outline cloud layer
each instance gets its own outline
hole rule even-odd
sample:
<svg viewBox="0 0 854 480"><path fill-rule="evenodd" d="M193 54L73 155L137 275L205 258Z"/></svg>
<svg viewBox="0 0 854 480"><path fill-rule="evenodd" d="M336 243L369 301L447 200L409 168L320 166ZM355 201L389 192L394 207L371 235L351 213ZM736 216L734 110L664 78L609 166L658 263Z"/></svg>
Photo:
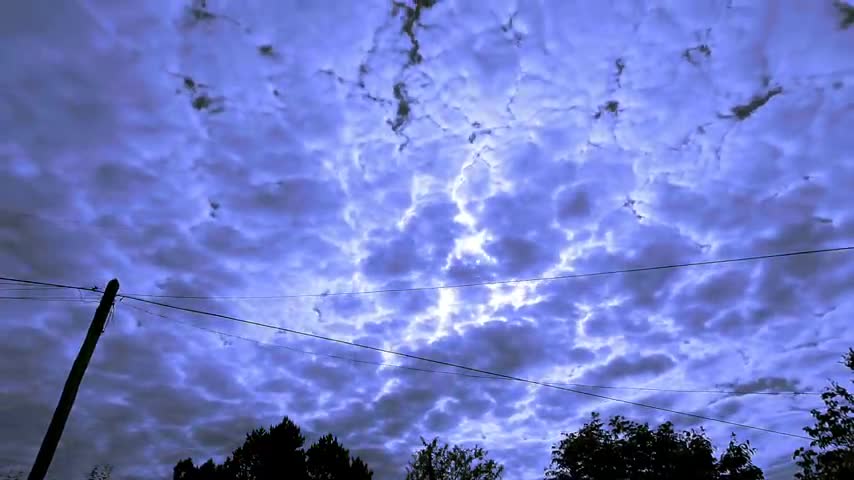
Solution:
<svg viewBox="0 0 854 480"><path fill-rule="evenodd" d="M131 9L100 0L38 1L3 6L0 112L0 269L6 276L98 286L117 276L123 292L199 296L263 296L398 288L589 272L854 244L854 136L854 58L846 54L854 29L841 30L831 2L751 4L727 1L593 4L441 1L417 12L385 2L206 2L207 17L192 14L201 3L147 2ZM167 477L178 459L226 456L249 429L290 416L314 438L330 430L374 468L378 480L398 478L421 436L483 446L506 465L508 478L538 479L561 432L577 428L591 410L689 427L698 421L564 392L498 380L420 372L375 363L442 369L386 355L124 301L100 341L50 472L54 478L82 478L95 463L112 463L122 479ZM373 295L269 299L169 300L181 304L495 371L559 383L692 389L815 390L844 373L836 361L851 343L850 253L558 281ZM37 296L43 301L0 300L3 322L0 403L0 471L28 470L94 308L93 296L1 286L0 296ZM807 424L816 397L686 394L628 390L589 390L625 399L796 433ZM757 460L771 479L789 478L791 452L803 442L748 430L736 432L759 449ZM731 426L703 424L718 443L727 439Z"/></svg>

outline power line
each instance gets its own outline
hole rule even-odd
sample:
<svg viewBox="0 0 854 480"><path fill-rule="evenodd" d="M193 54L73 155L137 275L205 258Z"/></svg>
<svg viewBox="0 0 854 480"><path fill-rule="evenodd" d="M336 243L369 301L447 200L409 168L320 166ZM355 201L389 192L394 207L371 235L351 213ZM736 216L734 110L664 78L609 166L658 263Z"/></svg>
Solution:
<svg viewBox="0 0 854 480"><path fill-rule="evenodd" d="M854 250L854 246L796 251L753 256L654 266L622 269L594 272L557 275L527 278L439 285L354 291L254 296L219 296L167 295L128 293L127 295L149 298L189 299L203 300L274 299L315 298L376 294L428 291L447 289L455 289L481 286L500 285L582 278L610 275L662 270L762 260L777 258L837 252Z"/></svg>
<svg viewBox="0 0 854 480"><path fill-rule="evenodd" d="M89 303L98 300L95 300L77 297L59 297L37 296L0 296L0 300L19 300L42 301L65 301L76 302Z"/></svg>
<svg viewBox="0 0 854 480"><path fill-rule="evenodd" d="M212 296L166 295L131 293L123 294L128 296L152 298L193 299L203 300L230 299L277 299L300 298L321 298L325 297L408 292L464 288L480 286L498 285L592 277L628 273L633 273L689 267L742 262L825 253L849 251L854 250L854 246L846 246L821 249L817 249L753 256L654 266L552 276L534 277L528 278L427 286L387 289L299 294L255 296ZM101 292L98 286L87 287L6 277L0 276L0 281L12 282L5 285L22 284L71 289L83 291Z"/></svg>
<svg viewBox="0 0 854 480"><path fill-rule="evenodd" d="M648 404L611 397L595 393L578 390L506 374L498 373L454 363L363 344L335 338L239 318L233 316L190 308L171 305L151 300L121 294L121 297L145 303L175 310L229 320L250 325L257 326L331 342L398 356L459 369L485 375L490 375L495 377L568 392L666 412L689 417L726 424L734 426L806 440L813 440L809 437L750 425Z"/></svg>
<svg viewBox="0 0 854 480"><path fill-rule="evenodd" d="M508 380L500 377L470 374L458 372L418 368L404 365L372 361L313 351L304 350L277 343L267 342L197 325L190 322L186 322L140 307L130 304L126 304L130 308L192 328L214 334L237 339L268 347L280 348L294 352L314 356L320 356L357 363L385 367L397 368L414 371L474 378L501 380ZM543 382L555 385L597 389L605 389L647 391L673 393L691 393L741 395L820 395L820 392L802 391L753 391L694 389L671 389L648 387L616 386L595 385L574 383L552 382Z"/></svg>
<svg viewBox="0 0 854 480"><path fill-rule="evenodd" d="M59 289L59 287L51 287L29 286L21 286L21 284L5 283L0 283L0 290L7 291L23 291L46 290Z"/></svg>
<svg viewBox="0 0 854 480"><path fill-rule="evenodd" d="M403 365L372 361L341 356L333 354L304 350L281 344L262 341L243 336L201 326L188 322L181 321L143 308L128 304L127 306L136 310L196 329L210 333L237 339L257 344L263 346L279 348L295 352L313 356L320 356L357 363L378 366L392 367L421 372L451 375L462 376L472 378L495 379L501 379L497 377L481 375L468 374L460 372L445 371L419 368Z"/></svg>
<svg viewBox="0 0 854 480"><path fill-rule="evenodd" d="M20 284L33 285L66 289L81 290L83 291L100 292L100 290L97 286L89 287L85 287L63 284L47 282L28 280L9 277L4 277L0 276L0 281L10 282L13 284Z"/></svg>

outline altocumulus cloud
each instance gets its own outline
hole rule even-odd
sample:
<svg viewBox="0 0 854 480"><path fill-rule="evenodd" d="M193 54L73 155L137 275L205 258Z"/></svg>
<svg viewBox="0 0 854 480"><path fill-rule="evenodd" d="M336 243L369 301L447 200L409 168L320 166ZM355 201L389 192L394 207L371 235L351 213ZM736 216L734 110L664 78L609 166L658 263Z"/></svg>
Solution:
<svg viewBox="0 0 854 480"><path fill-rule="evenodd" d="M206 1L211 18L193 19L190 2L146 2L132 8L101 0L35 1L3 5L0 110L0 268L4 275L98 286L115 275L126 291L181 295L267 295L395 288L614 269L851 244L854 240L853 185L854 59L848 54L854 29L841 30L832 3L623 2L619 4L437 1L411 28L419 49L404 29L405 13L387 2ZM112 462L122 478L164 478L180 457L223 459L249 429L291 416L314 438L330 430L372 465L379 480L398 478L420 435L483 445L506 463L508 478L538 478L560 433L578 427L591 410L695 427L698 421L499 380L439 375L298 353L292 349L423 368L415 362L216 320L135 305L121 301L90 367L52 468L54 478L82 478L95 462ZM344 297L253 300L177 300L173 302L512 374L567 383L734 390L820 389L825 378L841 374L836 358L854 339L850 335L852 263L844 253L670 271L491 287ZM95 305L2 299L0 462L6 470L28 469ZM807 423L815 397L686 394L608 390L615 396L796 433ZM786 478L796 441L744 430L769 478ZM722 443L732 428L708 423L710 435ZM777 92L763 105L745 111L755 97Z"/></svg>

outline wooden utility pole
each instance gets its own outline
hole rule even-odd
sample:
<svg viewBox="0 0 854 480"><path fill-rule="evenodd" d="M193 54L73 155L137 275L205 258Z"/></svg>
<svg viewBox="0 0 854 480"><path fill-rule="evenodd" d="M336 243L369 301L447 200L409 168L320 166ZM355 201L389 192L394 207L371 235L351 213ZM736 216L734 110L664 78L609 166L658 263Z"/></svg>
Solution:
<svg viewBox="0 0 854 480"><path fill-rule="evenodd" d="M107 285L83 343L69 373L60 398L28 478L28 480L44 480L73 405L78 390L99 338L104 329L110 311L119 288L119 283L117 279L113 279Z"/></svg>

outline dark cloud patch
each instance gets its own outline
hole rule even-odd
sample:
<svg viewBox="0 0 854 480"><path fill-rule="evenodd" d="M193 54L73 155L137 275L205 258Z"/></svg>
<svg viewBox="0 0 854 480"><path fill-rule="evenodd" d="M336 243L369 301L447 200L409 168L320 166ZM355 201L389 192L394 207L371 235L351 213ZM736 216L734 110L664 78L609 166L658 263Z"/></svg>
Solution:
<svg viewBox="0 0 854 480"><path fill-rule="evenodd" d="M400 315L414 315L425 311L438 303L439 295L437 291L423 291L404 295L393 305Z"/></svg>
<svg viewBox="0 0 854 480"><path fill-rule="evenodd" d="M728 419L737 418L739 413L743 411L745 406L744 402L736 399L728 399L720 402L711 409L710 410L711 414L719 418L723 418Z"/></svg>
<svg viewBox="0 0 854 480"><path fill-rule="evenodd" d="M182 271L178 270L173 272L165 271L156 279L149 279L155 286L148 292L155 293L162 292L173 296L203 297L209 295L211 291L224 292L243 292L246 285L246 278L236 271L225 268L213 262L207 264L193 265L191 269ZM186 307L206 310L216 308L218 312L232 312L235 306L232 302L222 301L183 299L172 299L171 303ZM186 318L184 314L163 310L156 307L150 308L145 307L147 311L166 315L171 318ZM145 323L157 317L135 310L133 314L137 320ZM127 289L134 286L133 282Z"/></svg>
<svg viewBox="0 0 854 480"><path fill-rule="evenodd" d="M396 332L402 331L404 329L410 324L410 319L399 316L394 316L393 318L381 321L371 322L364 324L363 328L366 335L371 335L378 338L387 337Z"/></svg>
<svg viewBox="0 0 854 480"><path fill-rule="evenodd" d="M523 191L515 193L497 193L484 201L478 216L487 222L484 226L489 230L497 235L506 235L514 231L517 235L522 235L548 229L550 217L549 212L542 208L531 208L547 198L545 194L540 191L527 192Z"/></svg>
<svg viewBox="0 0 854 480"><path fill-rule="evenodd" d="M337 246L322 235L308 229L291 230L286 228L276 228L264 233L253 235L233 225L205 222L191 228L191 240L195 246L205 248L207 254L226 264L240 260L246 264L264 264L273 263L303 270L312 270L321 275L333 276L337 274L339 269L349 268L349 262L345 263ZM298 248L300 253L296 254Z"/></svg>
<svg viewBox="0 0 854 480"><path fill-rule="evenodd" d="M548 425L557 425L560 431L564 431L564 426L580 412L588 412L597 410L600 400L593 397L573 392L548 388L540 388L535 392L534 401L531 407L536 418ZM584 391L582 388L566 387L573 390Z"/></svg>
<svg viewBox="0 0 854 480"><path fill-rule="evenodd" d="M625 224L620 226L618 236L612 233L611 227L605 227L604 223L600 224L600 235L606 235L612 239L615 245L613 250L601 247L590 250L577 259L575 266L581 272L607 271L683 263L701 259L699 247L690 239L674 228L656 224L639 224L623 211L609 215L609 220ZM622 274L593 283L598 289L591 292L594 296L587 299L595 301L603 291L613 292L636 308L659 309L674 291L675 281L684 277L685 272L679 269L661 270Z"/></svg>
<svg viewBox="0 0 854 480"><path fill-rule="evenodd" d="M369 254L362 262L361 266L363 271L369 278L383 281L413 277L429 278L440 274L454 246L455 239L464 229L454 220L459 211L455 204L442 200L438 200L421 204L417 204L411 216L406 219L402 229L380 229L370 232L367 248Z"/></svg>
<svg viewBox="0 0 854 480"><path fill-rule="evenodd" d="M613 385L626 380L635 380L653 377L666 373L676 367L677 363L671 356L663 353L639 354L632 353L626 355L618 356L603 365L595 367L584 374L580 383L605 384Z"/></svg>
<svg viewBox="0 0 854 480"><path fill-rule="evenodd" d="M498 168L505 177L515 182L517 192L522 191L534 192L538 191L549 193L555 190L559 186L577 179L579 168L574 162L561 159L551 158L550 153L545 151L540 144L530 141L522 140L502 147L502 160ZM546 210L545 215L551 213Z"/></svg>
<svg viewBox="0 0 854 480"><path fill-rule="evenodd" d="M349 317L367 313L372 311L373 305L373 300L353 295L351 296L346 295L342 296L334 296L321 298L316 307L322 309L330 309L342 317Z"/></svg>
<svg viewBox="0 0 854 480"><path fill-rule="evenodd" d="M97 232L72 224L56 222L46 217L23 215L0 211L0 245L2 249L0 256L4 261L6 274L34 278L51 278L58 281L91 281L97 277L99 282L104 277L91 275L91 259L110 265L115 263L115 258L102 251L92 251L91 246L97 242ZM59 238L64 239L64 246L62 251L55 248L55 243ZM72 277L70 272L80 272ZM84 256L85 252L92 256Z"/></svg>
<svg viewBox="0 0 854 480"><path fill-rule="evenodd" d="M460 212L456 204L447 199L441 198L422 205L418 205L412 217L406 222L405 231L419 240L419 248L423 251L422 255L432 260L431 263L443 263L454 245L455 241L463 231L462 226L454 219Z"/></svg>
<svg viewBox="0 0 854 480"><path fill-rule="evenodd" d="M591 214L593 210L591 196L589 192L591 185L577 185L559 191L555 200L555 215L558 221L564 224L575 225L579 223L583 223Z"/></svg>
<svg viewBox="0 0 854 480"><path fill-rule="evenodd" d="M676 429L686 429L695 428L701 425L701 421L693 417L669 413L649 408L638 410L632 406L625 403L613 401L604 401L599 411L605 419L619 415L643 423L647 423L654 428L663 423L669 421L673 423ZM679 405L679 396L671 393L662 392L653 394L637 396L630 398L631 401L661 408L673 408ZM624 392L620 395L612 394L612 396L624 399L630 396Z"/></svg>
<svg viewBox="0 0 854 480"><path fill-rule="evenodd" d="M378 239L374 245L368 248L373 252L364 260L362 265L363 271L371 277L388 278L405 277L419 271L419 267L423 265L422 261L416 254L415 240L408 237L399 237L387 242L380 240L386 238L393 237L394 233L389 231L374 232L371 236Z"/></svg>
<svg viewBox="0 0 854 480"><path fill-rule="evenodd" d="M246 433L260 426L259 419L249 416L238 416L218 418L211 418L195 427L192 432L192 439L195 443L198 452L197 462L210 457L226 456L239 446ZM177 458L175 462L181 459Z"/></svg>
<svg viewBox="0 0 854 480"><path fill-rule="evenodd" d="M459 309L461 315L469 314L474 315L477 310L482 306L488 304L492 296L492 292L491 287L485 286L472 286L455 290L456 300L454 307Z"/></svg>
<svg viewBox="0 0 854 480"><path fill-rule="evenodd" d="M642 338L647 342L652 334L661 333L650 320L652 312L642 309L636 309L631 306L622 305L614 307L597 309L591 312L584 324L584 330L587 335L594 337L603 337L607 338L621 335L634 340Z"/></svg>
<svg viewBox="0 0 854 480"><path fill-rule="evenodd" d="M764 391L795 391L804 390L798 379L794 379L776 376L761 377L746 381L740 382L729 382L716 385L716 388L722 388L744 393Z"/></svg>
<svg viewBox="0 0 854 480"><path fill-rule="evenodd" d="M478 209L478 217L482 220L488 236L483 249L493 260L491 266L496 275L503 278L525 276L541 273L558 262L561 249L565 242L565 234L551 225L552 217L548 206L550 202L548 186L539 186L510 193L498 193L486 199Z"/></svg>
<svg viewBox="0 0 854 480"><path fill-rule="evenodd" d="M343 194L337 182L310 178L286 178L276 181L246 185L234 185L231 195L211 193L222 199L224 209L233 204L237 212L243 212L255 214L264 214L267 220L285 226L300 228L314 227L342 222L339 211L343 206Z"/></svg>
<svg viewBox="0 0 854 480"><path fill-rule="evenodd" d="M519 475L515 478L538 478L542 476L542 472L548 465L550 460L549 453L552 446L551 442L529 438L524 438L515 447L511 448L499 444L498 447L486 448L489 453L490 457L500 459L505 467L505 475ZM492 445L494 440L487 438L481 440L481 444Z"/></svg>
<svg viewBox="0 0 854 480"><path fill-rule="evenodd" d="M452 408L449 412L444 409L438 409L430 412L427 416L423 424L426 429L432 432L442 432L446 431L451 427L457 424L459 420L455 414L456 413Z"/></svg>
<svg viewBox="0 0 854 480"><path fill-rule="evenodd" d="M453 257L450 261L446 269L448 278L455 284L462 283L469 283L490 281L496 278L496 273L490 266L491 262L485 257L478 255L471 255L467 254L460 257ZM468 288L465 292L472 291Z"/></svg>
<svg viewBox="0 0 854 480"><path fill-rule="evenodd" d="M509 374L520 374L536 371L547 365L559 365L569 360L570 352L573 352L573 330L567 328L555 329L559 325L549 322L534 322L515 318L506 320L492 320L481 325L469 327L459 333L453 333L434 342L419 347L416 352L425 356L437 358L452 358L454 362L482 369Z"/></svg>
<svg viewBox="0 0 854 480"><path fill-rule="evenodd" d="M533 235L528 237L511 235L504 236L492 241L488 241L485 246L485 251L496 261L494 269L498 276L515 278L524 275L530 275L543 272L559 261L559 253L554 246L556 242L560 242L562 235L556 232L548 237Z"/></svg>
<svg viewBox="0 0 854 480"><path fill-rule="evenodd" d="M750 284L750 272L746 269L743 268L739 269L728 269L715 271L701 278L700 283L693 292L694 298L688 301L695 303L714 305L730 305L744 299L744 294Z"/></svg>
<svg viewBox="0 0 854 480"><path fill-rule="evenodd" d="M769 315L770 312L764 309L725 309L702 311L694 318L695 328L701 329L692 331L692 335L699 335L701 330L705 329L706 333L716 336L720 335L734 339L742 338L758 331L772 319Z"/></svg>

